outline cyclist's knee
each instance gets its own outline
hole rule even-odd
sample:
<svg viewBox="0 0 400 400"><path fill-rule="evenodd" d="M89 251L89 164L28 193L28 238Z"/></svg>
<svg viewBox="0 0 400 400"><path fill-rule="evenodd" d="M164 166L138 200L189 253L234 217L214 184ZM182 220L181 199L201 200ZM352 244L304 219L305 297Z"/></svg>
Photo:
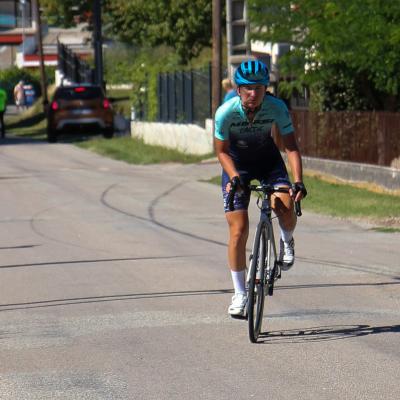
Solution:
<svg viewBox="0 0 400 400"><path fill-rule="evenodd" d="M290 230L294 229L297 220L296 216L294 212L294 202L290 196L286 195L286 196L275 197L275 198L272 204L273 209L275 213L278 217L280 225L286 229Z"/></svg>
<svg viewBox="0 0 400 400"><path fill-rule="evenodd" d="M274 197L271 202L271 205L275 213L279 218L290 219L293 213L294 207L294 203L292 198L287 194L279 194L279 196L274 196Z"/></svg>
<svg viewBox="0 0 400 400"><path fill-rule="evenodd" d="M230 238L232 242L241 243L244 241L247 241L248 235L248 230L241 228L243 229L231 229L230 232Z"/></svg>
<svg viewBox="0 0 400 400"><path fill-rule="evenodd" d="M242 245L246 242L249 233L249 229L248 216L247 212L241 212L239 213L232 213L226 214L227 219L229 226L230 237L230 241L231 245L238 246Z"/></svg>
<svg viewBox="0 0 400 400"><path fill-rule="evenodd" d="M230 245L236 248L242 247L246 244L248 237L249 234L248 225L240 224L236 225L231 225L229 230L230 234Z"/></svg>

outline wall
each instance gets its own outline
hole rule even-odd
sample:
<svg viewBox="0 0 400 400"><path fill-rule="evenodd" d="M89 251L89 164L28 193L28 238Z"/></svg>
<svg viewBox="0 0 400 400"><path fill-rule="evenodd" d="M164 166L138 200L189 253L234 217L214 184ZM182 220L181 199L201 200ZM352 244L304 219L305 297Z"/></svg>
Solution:
<svg viewBox="0 0 400 400"><path fill-rule="evenodd" d="M193 124L156 123L137 121L131 121L131 136L143 139L146 144L158 145L179 150L179 151L190 154L208 154L213 152L213 142L211 126L211 120L207 120L205 129Z"/></svg>
<svg viewBox="0 0 400 400"><path fill-rule="evenodd" d="M372 165L352 162L340 161L316 158L308 157L303 157L303 168L314 171L320 172L351 182L365 182L377 185L389 190L397 191L400 190L400 169Z"/></svg>

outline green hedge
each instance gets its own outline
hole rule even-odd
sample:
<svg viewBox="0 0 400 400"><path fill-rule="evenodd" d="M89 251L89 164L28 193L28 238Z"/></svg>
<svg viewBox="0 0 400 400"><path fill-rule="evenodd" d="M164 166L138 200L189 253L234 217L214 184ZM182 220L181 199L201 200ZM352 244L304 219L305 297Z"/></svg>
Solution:
<svg viewBox="0 0 400 400"><path fill-rule="evenodd" d="M24 69L20 69L17 67L11 67L11 68L0 70L0 86L6 90L8 97L8 104L14 104L13 95L13 91L15 86L18 82L22 80L27 83L32 84L38 97L41 95L41 80L40 73L39 69L32 70ZM46 67L45 72L46 70L47 85L54 83L55 75L55 67Z"/></svg>

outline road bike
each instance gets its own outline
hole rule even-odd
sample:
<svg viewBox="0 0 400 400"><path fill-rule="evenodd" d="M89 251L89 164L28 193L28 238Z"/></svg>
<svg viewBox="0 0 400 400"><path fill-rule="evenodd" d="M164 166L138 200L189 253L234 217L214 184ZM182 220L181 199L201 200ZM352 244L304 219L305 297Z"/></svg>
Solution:
<svg viewBox="0 0 400 400"><path fill-rule="evenodd" d="M289 193L289 188L281 188L268 184L262 184L258 185L248 185L250 191L258 193L257 205L260 210L260 218L256 228L252 249L249 260L250 261L247 273L246 282L248 294L247 307L247 312L249 339L252 343L256 343L261 331L264 309L265 297L273 295L275 281L281 278L281 263L278 257L274 234L273 223L273 218L271 202L271 196L275 193ZM228 199L230 211L233 211L233 198L237 187L232 185L231 191ZM297 216L302 216L300 202L295 202L295 211Z"/></svg>

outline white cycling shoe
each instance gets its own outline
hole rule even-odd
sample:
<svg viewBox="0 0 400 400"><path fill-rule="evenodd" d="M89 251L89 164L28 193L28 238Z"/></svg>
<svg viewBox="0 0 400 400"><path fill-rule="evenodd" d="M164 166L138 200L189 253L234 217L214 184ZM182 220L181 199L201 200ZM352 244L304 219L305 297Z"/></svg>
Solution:
<svg viewBox="0 0 400 400"><path fill-rule="evenodd" d="M284 242L281 238L280 243L280 257L279 257L281 264L281 268L283 271L287 271L293 266L295 259L295 253L294 249L295 245L293 237L288 243Z"/></svg>
<svg viewBox="0 0 400 400"><path fill-rule="evenodd" d="M246 315L247 295L244 293L236 293L232 298L232 302L228 309L228 313L232 316L244 316Z"/></svg>

